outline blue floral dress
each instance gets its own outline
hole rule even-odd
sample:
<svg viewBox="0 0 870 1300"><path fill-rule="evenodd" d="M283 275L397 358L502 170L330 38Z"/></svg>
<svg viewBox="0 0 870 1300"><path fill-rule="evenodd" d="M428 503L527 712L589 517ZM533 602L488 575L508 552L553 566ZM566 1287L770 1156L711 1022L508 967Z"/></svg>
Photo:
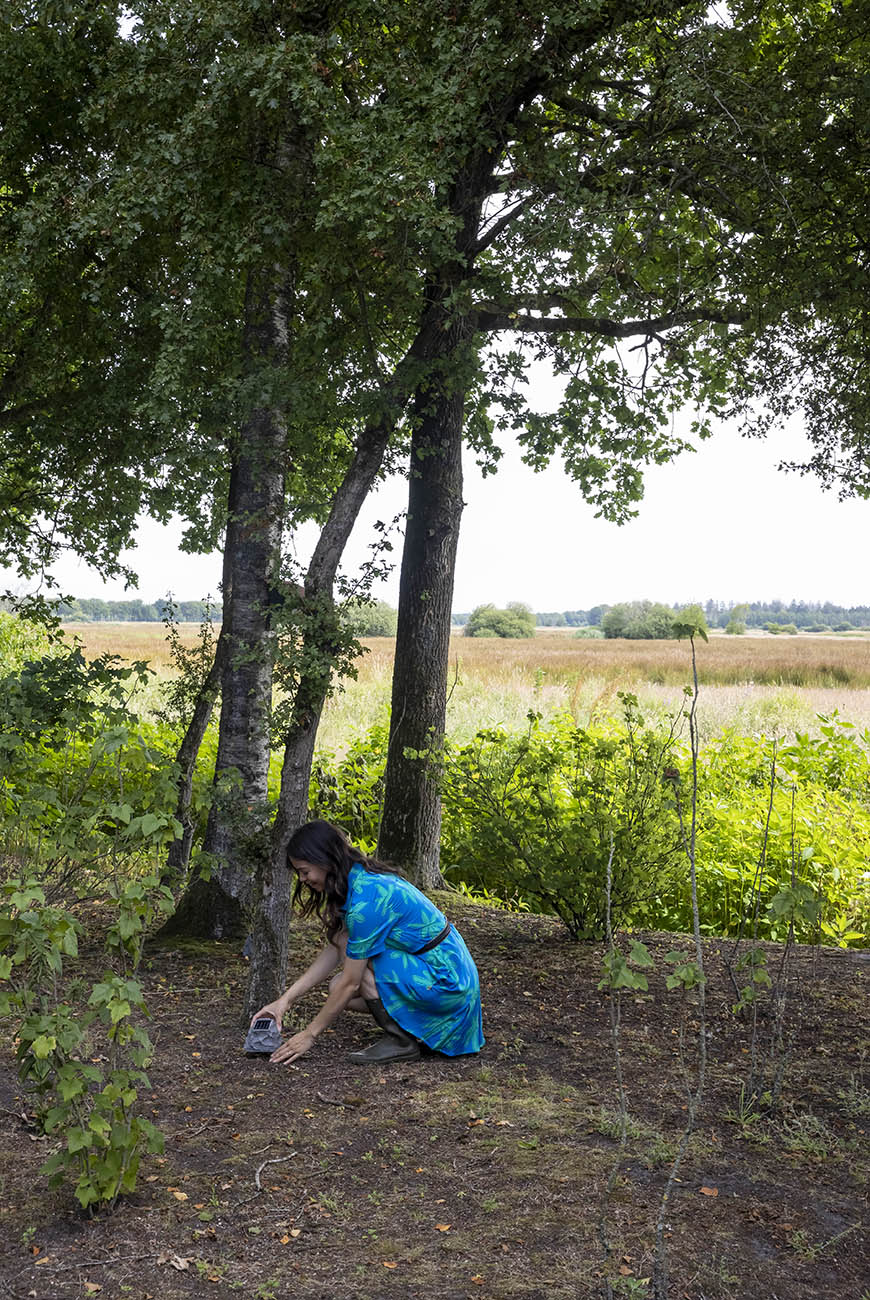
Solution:
<svg viewBox="0 0 870 1300"><path fill-rule="evenodd" d="M357 863L349 872L345 919L348 932L347 957L369 960L384 1007L403 1029L434 1049L449 1056L478 1052L484 1043L479 980L476 966L461 936L453 926L443 941L423 954L418 951L445 928L446 918L425 895L400 876L370 872Z"/></svg>

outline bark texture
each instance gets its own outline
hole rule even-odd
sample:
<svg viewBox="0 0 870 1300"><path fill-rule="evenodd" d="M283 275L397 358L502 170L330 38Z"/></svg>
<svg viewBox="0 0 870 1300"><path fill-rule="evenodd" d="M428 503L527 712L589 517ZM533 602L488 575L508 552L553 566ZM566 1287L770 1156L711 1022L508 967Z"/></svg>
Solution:
<svg viewBox="0 0 870 1300"><path fill-rule="evenodd" d="M222 630L215 646L214 657L208 674L199 691L191 718L176 756L176 763L179 769L178 798L175 814L183 829L182 837L171 844L167 856L164 883L178 885L184 880L189 864L194 831L190 808L194 772L199 752L219 693L227 643Z"/></svg>
<svg viewBox="0 0 870 1300"><path fill-rule="evenodd" d="M394 426L407 400L409 383L405 377L410 364L406 359L397 369L383 414L361 432L355 455L341 484L311 560L305 579L303 603L313 614L306 627L305 665L296 683L289 726L285 736L280 795L272 832L268 862L262 866L256 906L246 1011L249 1016L276 996L286 974L289 934L291 880L286 861L287 844L294 830L307 819L311 768L317 730L331 681L334 652L331 633L337 616L333 595L335 578L343 551L360 509L380 469Z"/></svg>
<svg viewBox="0 0 870 1300"><path fill-rule="evenodd" d="M399 612L393 677L391 723L382 820L377 854L401 869L423 889L440 885L439 850L441 819L440 788L440 754L444 734L453 582L462 506L462 438L465 389L442 374L418 390L414 402L408 510L400 580ZM446 332L445 345L453 352L465 337L462 321Z"/></svg>
<svg viewBox="0 0 870 1300"><path fill-rule="evenodd" d="M247 932L255 878L269 857L269 818L267 800L274 645L271 614L279 571L287 447L286 423L282 412L269 403L252 410L235 443L230 477L224 559L224 606L220 728L211 807L203 849L215 862L209 879L197 879L185 894L169 927L171 931L213 938L240 938ZM290 295L286 281L277 285L275 275L249 278L246 299L245 354L249 373L287 363Z"/></svg>
<svg viewBox="0 0 870 1300"><path fill-rule="evenodd" d="M462 509L462 439L474 326L472 319L453 306L473 272L483 203L491 182L494 152L488 150L473 156L458 178L448 201L451 212L461 219L454 257L427 287L425 375L416 388L413 405L413 430L410 454L408 510L401 571L389 742L378 856L400 868L424 890L444 885L439 866L441 817L440 774L446 711L446 695L454 572Z"/></svg>

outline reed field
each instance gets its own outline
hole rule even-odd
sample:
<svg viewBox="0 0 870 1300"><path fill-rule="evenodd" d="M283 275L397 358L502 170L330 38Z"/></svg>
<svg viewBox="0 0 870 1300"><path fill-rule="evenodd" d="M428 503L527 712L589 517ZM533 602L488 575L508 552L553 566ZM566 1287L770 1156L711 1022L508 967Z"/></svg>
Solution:
<svg viewBox="0 0 870 1300"><path fill-rule="evenodd" d="M481 727L522 728L531 709L547 718L566 711L579 723L619 711L619 691L634 692L651 717L682 707L683 689L692 679L688 642L580 639L564 631L546 631L529 640L452 637L447 732L456 740L465 740ZM820 714L838 713L859 727L870 727L870 637L712 635L709 643L697 642L702 739L732 727L744 733L814 731ZM365 639L356 680L348 680L327 705L319 735L319 747L340 754L357 735L387 718L394 642L390 637ZM66 631L80 638L89 657L108 652L130 659L146 659L161 676L172 669L162 624L73 624ZM179 628L184 645L195 643L199 626L189 623Z"/></svg>

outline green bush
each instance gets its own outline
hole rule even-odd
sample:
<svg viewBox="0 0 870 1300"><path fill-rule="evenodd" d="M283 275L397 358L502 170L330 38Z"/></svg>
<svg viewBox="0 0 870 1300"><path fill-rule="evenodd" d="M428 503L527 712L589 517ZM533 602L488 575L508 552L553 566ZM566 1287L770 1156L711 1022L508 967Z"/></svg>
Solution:
<svg viewBox="0 0 870 1300"><path fill-rule="evenodd" d="M668 606L647 601L636 601L614 605L602 615L601 626L606 638L646 639L668 639L674 636L675 611Z"/></svg>
<svg viewBox="0 0 870 1300"><path fill-rule="evenodd" d="M19 617L5 610L0 609L0 677L18 671L27 660L47 656L53 639L43 625Z"/></svg>
<svg viewBox="0 0 870 1300"><path fill-rule="evenodd" d="M870 736L856 737L841 723L825 721L821 738L799 735L793 744L778 750L771 798L772 745L764 739L728 733L702 751L699 781L697 840L698 890L702 929L709 934L735 935L747 923L760 939L785 940L791 921L798 941L861 941L870 931L870 808L867 801ZM691 900L685 879L674 894L663 896L660 926L669 929L691 928Z"/></svg>
<svg viewBox="0 0 870 1300"><path fill-rule="evenodd" d="M14 861L28 861L33 872L43 873L53 894L98 887L123 863L124 871L147 874L158 869L165 847L182 832L174 815L177 798L176 771L172 758L152 743L130 706L131 696L150 676L144 664L127 665L106 655L88 664L78 646L62 645L53 656L25 663L20 672L9 674L0 683L0 850Z"/></svg>
<svg viewBox="0 0 870 1300"><path fill-rule="evenodd" d="M725 628L725 633L729 635L744 635L746 631L746 626L744 622L736 620L732 618L728 622Z"/></svg>
<svg viewBox="0 0 870 1300"><path fill-rule="evenodd" d="M475 637L529 638L534 636L536 623L534 614L527 605L514 601L504 609L498 609L492 604L478 606L471 613L464 627L464 636Z"/></svg>
<svg viewBox="0 0 870 1300"><path fill-rule="evenodd" d="M356 599L348 603L341 612L342 622L349 633L354 637L391 637L396 635L398 611L385 602L362 599Z"/></svg>
<svg viewBox="0 0 870 1300"><path fill-rule="evenodd" d="M574 638L585 639L602 639L604 635L603 631L598 627L591 626L578 628L573 634Z"/></svg>
<svg viewBox="0 0 870 1300"><path fill-rule="evenodd" d="M623 725L592 731L563 718L542 729L538 715L531 715L528 733L519 737L500 730L481 731L470 744L445 754L442 869L477 890L486 889L499 896L516 895L561 918L573 939L603 938L606 926L606 871L612 853L612 924L653 920L656 900L682 857L679 831L664 773L675 745L670 733L645 727L633 696L625 696Z"/></svg>
<svg viewBox="0 0 870 1300"><path fill-rule="evenodd" d="M527 734L483 730L467 746L444 748L442 870L470 894L560 916L574 937L600 937L603 931L605 873L613 831L614 923L649 925L657 929L690 931L692 920L687 861L678 843L677 805L690 818L690 764L685 742L674 740L671 727L647 728L639 717L635 699L626 696L624 722L581 728L565 717L544 728L533 714ZM772 755L769 740L727 733L701 750L698 773L697 876L702 930L708 934L735 935L748 927L761 939L784 940L792 923L800 941L859 945L870 933L870 731L859 733L837 715L820 718L820 735L799 734L777 752L770 822L765 846ZM320 755L311 781L311 812L342 824L356 841L372 851L377 841L388 736L386 726L375 728L339 762ZM755 879L764 846L764 871Z"/></svg>
<svg viewBox="0 0 870 1300"><path fill-rule="evenodd" d="M148 677L144 663L129 666L107 657L88 664L79 647L61 643L49 657L29 661L0 681L0 847L8 862L27 862L28 869L4 883L0 905L0 1015L16 1015L20 1078L34 1100L43 1129L61 1144L43 1167L55 1184L72 1174L82 1207L109 1205L134 1188L141 1151L159 1149L163 1138L135 1109L139 1087L149 1086L144 1070L152 1048L140 1022L147 1012L135 973L147 929L173 906L171 893L159 883L165 848L182 830L175 818L175 766L145 738L130 707L130 696ZM57 901L87 894L109 903L113 918L106 937L110 968L91 989L85 1005L64 982L67 964L77 956L79 923Z"/></svg>
<svg viewBox="0 0 870 1300"><path fill-rule="evenodd" d="M172 910L172 897L156 880L127 883L113 891L118 913L105 941L114 966L93 986L83 1008L62 990L66 962L77 957L79 924L66 910L46 905L46 895L39 881L13 878L3 883L0 904L0 1016L20 1016L16 1031L19 1076L44 1131L60 1143L41 1168L55 1186L71 1175L75 1181L75 1194L83 1208L113 1207L120 1195L134 1191L141 1153L163 1151L163 1134L136 1110L139 1089L151 1087L145 1069L152 1057L152 1045L140 1021L147 1013L140 984L135 978L145 930L157 914Z"/></svg>
<svg viewBox="0 0 870 1300"><path fill-rule="evenodd" d="M365 736L355 741L343 759L336 762L333 756L322 752L317 755L312 768L309 798L310 816L334 822L344 828L354 843L374 854L378 837L389 734L388 725L373 727Z"/></svg>

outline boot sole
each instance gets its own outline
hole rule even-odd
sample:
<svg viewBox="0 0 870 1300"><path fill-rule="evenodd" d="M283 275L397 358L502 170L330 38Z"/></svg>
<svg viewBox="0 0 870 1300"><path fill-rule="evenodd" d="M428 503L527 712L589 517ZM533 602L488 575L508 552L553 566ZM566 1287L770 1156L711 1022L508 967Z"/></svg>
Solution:
<svg viewBox="0 0 870 1300"><path fill-rule="evenodd" d="M349 1053L349 1060L356 1064L369 1064L374 1065L385 1064L397 1061L408 1062L421 1060L421 1054L418 1048L412 1049L400 1049L390 1055L368 1055L365 1049L361 1051Z"/></svg>

